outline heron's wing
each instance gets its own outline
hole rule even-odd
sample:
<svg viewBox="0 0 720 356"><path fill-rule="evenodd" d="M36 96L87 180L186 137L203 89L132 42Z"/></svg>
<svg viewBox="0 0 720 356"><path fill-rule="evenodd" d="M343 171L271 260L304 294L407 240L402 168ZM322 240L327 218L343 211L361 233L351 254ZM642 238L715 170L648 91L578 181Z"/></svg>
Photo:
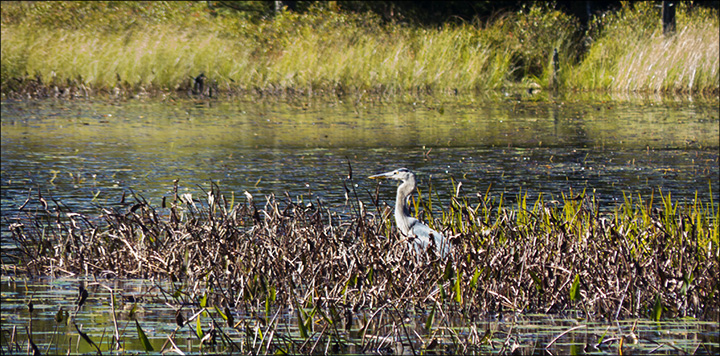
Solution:
<svg viewBox="0 0 720 356"><path fill-rule="evenodd" d="M444 259L450 252L450 242L442 234L430 228L426 225L418 221L411 226L410 227L410 235L415 237L414 243L415 243L417 252L423 253L427 250L431 243L432 238L437 253ZM419 249L422 251L417 251Z"/></svg>

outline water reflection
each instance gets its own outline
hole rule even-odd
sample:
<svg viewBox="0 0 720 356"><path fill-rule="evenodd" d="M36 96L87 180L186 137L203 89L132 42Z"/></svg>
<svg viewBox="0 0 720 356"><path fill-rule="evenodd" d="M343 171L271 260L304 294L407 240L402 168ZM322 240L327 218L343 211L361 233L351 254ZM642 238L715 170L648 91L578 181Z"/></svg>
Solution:
<svg viewBox="0 0 720 356"><path fill-rule="evenodd" d="M381 105L353 105L334 102L281 103L268 101L252 102L213 102L203 106L187 102L130 102L115 104L80 101L50 101L2 102L2 209L5 214L22 205L30 189L63 202L73 210L86 211L95 205L113 204L131 189L156 204L172 191L173 181L178 179L182 191L197 194L212 181L218 183L225 193L239 195L245 190L261 195L273 193L324 199L329 206L342 209L344 198L342 182L347 176L350 162L362 200L375 185L363 177L402 166L418 172L421 190L432 182L442 201L453 188L450 178L463 182L462 194L472 197L479 191L512 200L521 190L533 197L541 193L558 198L561 193L586 189L596 192L603 206L612 207L624 193L647 196L660 190L682 200L693 198L696 190L702 200L718 199L718 114L714 103L600 102L448 102L434 101Z"/></svg>

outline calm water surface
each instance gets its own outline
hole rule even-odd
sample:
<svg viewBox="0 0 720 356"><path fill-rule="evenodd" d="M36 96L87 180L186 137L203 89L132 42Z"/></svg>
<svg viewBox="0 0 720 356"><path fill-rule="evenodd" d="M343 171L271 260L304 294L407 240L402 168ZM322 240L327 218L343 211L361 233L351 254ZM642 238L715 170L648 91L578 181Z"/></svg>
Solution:
<svg viewBox="0 0 720 356"><path fill-rule="evenodd" d="M376 183L364 177L403 166L417 172L421 190L431 183L443 199L452 189L450 177L463 183L461 194L473 197L478 191L512 199L523 191L534 197L540 193L557 198L570 191L594 190L603 204L610 207L623 198L621 193L648 196L661 190L682 201L694 197L696 190L702 200L719 199L718 170L719 125L717 102L634 101L534 102L513 100L486 102L477 99L458 102L422 101L413 103L352 105L339 102L148 102L134 101L118 103L42 101L2 102L2 209L5 214L23 204L30 189L58 199L74 209L85 210L96 204L112 204L129 188L155 203L170 193L176 178L182 191L197 195L215 181L226 194L283 194L324 199L328 206L341 208L344 201L342 183L348 174L348 161L352 165L354 182L360 192L374 189ZM394 197L389 186L382 192Z"/></svg>
<svg viewBox="0 0 720 356"><path fill-rule="evenodd" d="M134 101L113 103L89 101L2 101L2 139L1 200L3 249L13 248L6 235L29 191L59 200L76 212L94 213L98 206L116 205L123 193L134 191L155 204L172 195L173 181L178 179L180 192L200 196L214 181L226 195L242 199L245 190L257 197L273 193L320 200L327 206L340 212L348 210L343 187L350 163L359 198L368 204L376 183L364 177L403 166L418 173L420 189L426 192L430 183L443 204L453 189L452 180L463 182L461 192L472 204L478 192L514 201L519 193L561 200L561 193L593 191L608 211L623 199L623 193L646 198L661 191L682 202L698 196L703 202L720 201L718 177L719 122L717 102L636 98L625 100L485 100L478 98L455 100L431 98L407 103L351 103L302 100L289 102L261 101L210 102L172 101ZM92 352L89 345L77 341L77 333L71 327L55 324L54 317L59 307L74 311L77 281L31 280L19 285L3 271L2 288L2 338L8 338L14 325L22 334L30 319L26 304L31 298L35 303L33 334L43 350ZM508 320L487 321L476 326L479 331L496 328L495 341L503 343L513 327L523 350L531 351L581 322L588 325L557 341L554 353L576 353L609 330L608 335L628 334L635 320L611 324L528 316L514 324ZM706 352L709 339L717 353L718 325L692 321L659 323L639 322L638 332L661 344L641 341L636 352L648 352L661 345L657 353L676 353L680 350ZM174 327L174 311L155 290L143 303L139 316L157 350ZM95 339L107 338L112 325L108 315L108 291L96 285L87 308L78 314L78 320ZM113 287L129 294L149 291L149 281L115 281ZM389 203L394 197L394 184L384 184L379 190ZM597 352L617 353L616 343ZM140 343L126 345L127 350L141 350ZM125 316L126 333L135 333ZM185 329L188 342L198 344ZM287 325L296 325L287 313Z"/></svg>

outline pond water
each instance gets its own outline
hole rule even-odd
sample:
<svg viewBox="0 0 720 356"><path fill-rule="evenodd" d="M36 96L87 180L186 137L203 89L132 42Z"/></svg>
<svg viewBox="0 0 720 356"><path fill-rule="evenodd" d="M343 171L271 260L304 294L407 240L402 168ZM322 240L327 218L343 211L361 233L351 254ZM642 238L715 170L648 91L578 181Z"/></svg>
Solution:
<svg viewBox="0 0 720 356"><path fill-rule="evenodd" d="M461 194L473 202L478 192L514 201L519 193L561 200L561 193L594 192L604 209L612 210L625 194L647 198L661 191L679 201L720 201L719 162L720 132L717 100L702 101L649 98L591 99L510 97L498 99L474 98L426 98L408 102L351 102L300 99L281 102L270 100L205 101L143 100L120 102L82 100L2 101L2 147L1 194L3 251L12 250L7 231L30 192L59 200L75 212L97 212L97 206L112 206L132 190L156 205L171 195L175 179L181 192L198 196L214 182L225 195L242 199L245 190L257 197L273 193L310 200L320 199L324 205L340 212L348 210L343 185L352 166L352 182L360 199L368 203L377 183L365 177L404 166L418 173L420 189L425 193L431 185L442 205L448 202L455 182L463 182ZM718 353L718 324L686 320L654 322L632 320L611 323L528 315L461 325L449 321L441 326L464 337L492 330L486 352L498 352L507 341L521 347L523 353L542 353L549 342L570 328L579 327L557 340L549 350L556 354L593 352L617 354L619 337L635 334L635 343L628 337L625 345L640 353L672 354L681 352ZM34 280L18 282L4 263L2 286L2 347L7 350L12 335L25 335L31 319L34 339L42 351L83 353L95 350L79 337L73 326L54 322L58 308L75 312L76 280ZM101 284L130 295L145 295L136 315L157 351L175 328L175 309L150 281L114 281ZM88 280L91 297L75 319L93 340L107 342L113 329L107 289ZM126 338L125 350L143 350L126 310L120 323ZM198 351L198 339L185 327L175 338L183 352ZM377 350L341 350L345 352L409 352L392 342L376 341ZM290 311L279 311L289 337L297 337L297 324ZM235 318L251 329L258 326L258 319L238 312ZM394 198L394 184L384 184L379 191L389 204ZM233 329L231 336L243 340L254 331ZM410 316L405 322L423 325L427 315ZM377 341L393 332L389 329L376 331ZM26 305L30 299L35 303L32 318ZM200 309L188 307L186 317Z"/></svg>
<svg viewBox="0 0 720 356"><path fill-rule="evenodd" d="M461 194L474 198L479 191L512 200L521 192L533 197L541 193L559 200L561 192L593 190L604 207L613 207L625 194L648 196L662 192L682 201L692 199L696 192L703 201L718 200L718 151L720 135L717 102L633 100L629 101L562 101L484 100L474 98L444 102L438 98L408 103L376 103L244 101L230 102L135 101L116 103L85 101L50 101L2 102L2 212L12 211L25 202L29 189L57 199L77 211L118 202L123 193L131 189L155 204L172 192L173 180L178 180L181 191L198 195L214 181L225 194L239 196L246 190L254 195L283 194L323 199L327 206L342 209L344 198L343 180L348 177L348 161L352 167L354 182L363 201L367 199L377 183L364 177L404 166L417 172L420 189L427 191L430 182L442 201L453 188L450 177L463 183ZM383 192L392 200L392 183Z"/></svg>

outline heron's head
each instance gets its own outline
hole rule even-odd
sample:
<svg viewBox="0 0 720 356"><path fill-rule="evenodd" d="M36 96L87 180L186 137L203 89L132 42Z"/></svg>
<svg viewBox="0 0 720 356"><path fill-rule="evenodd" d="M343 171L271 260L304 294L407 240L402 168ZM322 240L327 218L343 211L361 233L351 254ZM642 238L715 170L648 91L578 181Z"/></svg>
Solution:
<svg viewBox="0 0 720 356"><path fill-rule="evenodd" d="M414 174L409 170L405 168L400 168L395 170L388 172L370 176L367 178L372 179L392 179L402 181L406 181L412 178L414 178Z"/></svg>

